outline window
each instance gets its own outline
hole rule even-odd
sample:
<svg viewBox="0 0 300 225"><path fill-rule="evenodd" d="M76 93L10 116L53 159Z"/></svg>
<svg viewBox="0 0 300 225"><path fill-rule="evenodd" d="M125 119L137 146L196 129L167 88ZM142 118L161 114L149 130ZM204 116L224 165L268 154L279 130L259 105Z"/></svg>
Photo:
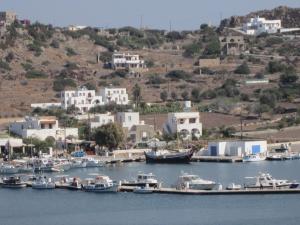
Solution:
<svg viewBox="0 0 300 225"><path fill-rule="evenodd" d="M190 118L189 121L190 124L196 123L196 118Z"/></svg>
<svg viewBox="0 0 300 225"><path fill-rule="evenodd" d="M52 124L49 124L49 129L52 129L53 128Z"/></svg>
<svg viewBox="0 0 300 225"><path fill-rule="evenodd" d="M45 129L45 124L41 124L41 129Z"/></svg>
<svg viewBox="0 0 300 225"><path fill-rule="evenodd" d="M180 119L179 122L180 124L184 124L184 119Z"/></svg>
<svg viewBox="0 0 300 225"><path fill-rule="evenodd" d="M128 120L131 121L131 116L128 116Z"/></svg>

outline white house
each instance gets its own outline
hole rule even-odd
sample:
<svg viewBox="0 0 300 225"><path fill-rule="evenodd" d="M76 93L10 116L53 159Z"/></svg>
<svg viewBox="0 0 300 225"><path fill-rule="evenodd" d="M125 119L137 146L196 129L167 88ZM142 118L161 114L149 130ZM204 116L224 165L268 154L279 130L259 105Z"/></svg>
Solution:
<svg viewBox="0 0 300 225"><path fill-rule="evenodd" d="M179 133L181 137L190 139L194 136L198 138L198 137L202 136L202 124L200 121L200 116L199 112L179 112L175 113L168 113L168 117L166 122L164 126L164 132L165 132L169 134L174 134Z"/></svg>
<svg viewBox="0 0 300 225"><path fill-rule="evenodd" d="M221 141L212 141L208 143L208 154L211 156L242 156L250 154L256 154L265 153L267 150L267 142L264 140L233 140L225 141L227 140L223 140Z"/></svg>
<svg viewBox="0 0 300 225"><path fill-rule="evenodd" d="M122 88L106 87L107 88L100 89L100 95L102 99L104 104L108 104L113 103L120 105L125 105L129 104L128 93L127 95L126 88Z"/></svg>
<svg viewBox="0 0 300 225"><path fill-rule="evenodd" d="M54 108L61 107L62 104L60 103L33 103L32 105L31 103L31 108L36 108L49 109Z"/></svg>
<svg viewBox="0 0 300 225"><path fill-rule="evenodd" d="M68 31L75 31L82 30L86 28L87 28L87 26L77 25L69 25L67 28Z"/></svg>
<svg viewBox="0 0 300 225"><path fill-rule="evenodd" d="M251 18L249 22L245 23L243 26L243 30L246 34L251 35L258 35L262 33L267 33L272 34L270 33L275 33L279 32L282 27L281 22L281 20L267 20L264 18L257 17L255 18Z"/></svg>
<svg viewBox="0 0 300 225"><path fill-rule="evenodd" d="M58 119L57 121L56 117L50 116L44 116L40 117L26 117L22 120L17 121L13 122L9 125L9 131L23 138L27 138L31 137L33 138L37 138L41 140L45 140L47 137L51 137L55 139L56 140L61 140L67 138L68 136L71 137L78 138L78 128L60 128L58 124Z"/></svg>
<svg viewBox="0 0 300 225"><path fill-rule="evenodd" d="M70 107L70 106L74 106L78 109L80 113L85 113L89 111L92 107L99 105L104 105L103 101L102 96L97 96L95 90L89 90L85 87L84 87L79 88L79 89L71 91L65 91L61 92L61 103L63 108L66 109Z"/></svg>
<svg viewBox="0 0 300 225"><path fill-rule="evenodd" d="M144 69L146 68L145 61L141 59L140 60L140 56L136 54L122 53L114 53L112 56L112 60L111 65L113 69L122 69L135 70Z"/></svg>
<svg viewBox="0 0 300 225"><path fill-rule="evenodd" d="M140 123L139 116L139 112L118 112L116 116L116 120L123 128L127 128L129 130L135 125L139 125Z"/></svg>
<svg viewBox="0 0 300 225"><path fill-rule="evenodd" d="M94 128L101 127L103 125L110 123L114 123L114 115L111 115L111 113L107 113L105 114L96 114L94 117L93 121L90 122L90 126L92 130Z"/></svg>
<svg viewBox="0 0 300 225"><path fill-rule="evenodd" d="M128 95L125 88L116 88L110 87L101 89L98 95L97 95L95 90L89 90L85 87L82 87L77 90L69 91L65 91L61 92L61 104L64 109L74 106L79 110L79 112L83 114L87 112L92 108L99 105L103 105L113 103L120 105L127 105L129 102Z"/></svg>

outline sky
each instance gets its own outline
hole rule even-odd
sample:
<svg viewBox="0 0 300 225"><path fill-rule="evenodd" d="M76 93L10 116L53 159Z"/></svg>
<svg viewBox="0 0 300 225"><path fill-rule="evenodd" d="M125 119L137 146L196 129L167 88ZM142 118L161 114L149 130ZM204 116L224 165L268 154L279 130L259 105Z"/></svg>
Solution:
<svg viewBox="0 0 300 225"><path fill-rule="evenodd" d="M282 5L286 5L290 7L300 7L300 0L0 0L0 11L15 11L20 19L24 18L29 19L33 22L37 21L48 24L52 24L56 26L81 25L97 27L116 27L129 26L140 27L142 25L149 28L165 29L169 29L171 24L171 30L181 30L198 29L201 23L207 23L215 25L219 24L221 18L226 18L235 15L244 15L250 12L263 9L270 9Z"/></svg>

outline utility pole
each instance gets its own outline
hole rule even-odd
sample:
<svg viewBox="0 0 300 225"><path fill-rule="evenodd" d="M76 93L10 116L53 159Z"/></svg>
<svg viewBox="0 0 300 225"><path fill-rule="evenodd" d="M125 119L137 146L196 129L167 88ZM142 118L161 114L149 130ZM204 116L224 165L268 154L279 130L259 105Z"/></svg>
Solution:
<svg viewBox="0 0 300 225"><path fill-rule="evenodd" d="M170 19L169 24L169 32L173 31L172 30L172 21Z"/></svg>
<svg viewBox="0 0 300 225"><path fill-rule="evenodd" d="M240 139L243 140L243 118L241 113L240 116L240 135L241 133Z"/></svg>

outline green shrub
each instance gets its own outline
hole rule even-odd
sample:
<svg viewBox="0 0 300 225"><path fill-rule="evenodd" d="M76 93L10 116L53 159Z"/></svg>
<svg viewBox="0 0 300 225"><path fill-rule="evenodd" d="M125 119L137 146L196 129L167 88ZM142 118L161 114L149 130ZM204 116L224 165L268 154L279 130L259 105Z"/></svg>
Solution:
<svg viewBox="0 0 300 225"><path fill-rule="evenodd" d="M234 73L239 74L243 74L247 75L251 73L249 72L251 72L249 67L247 63L245 62L239 66L235 69Z"/></svg>
<svg viewBox="0 0 300 225"><path fill-rule="evenodd" d="M27 79L38 79L47 78L47 74L42 71L34 70L31 70L27 71L27 72L25 76Z"/></svg>
<svg viewBox="0 0 300 225"><path fill-rule="evenodd" d="M186 72L182 70L175 70L171 71L165 75L166 77L176 80L180 79L185 80L187 80L193 77L192 76L191 74Z"/></svg>
<svg viewBox="0 0 300 225"><path fill-rule="evenodd" d="M270 61L267 66L266 69L268 72L272 74L275 73L285 71L283 70L287 67L285 65L278 61Z"/></svg>
<svg viewBox="0 0 300 225"><path fill-rule="evenodd" d="M67 47L65 48L67 56L73 56L77 55L76 51L72 48L71 47Z"/></svg>
<svg viewBox="0 0 300 225"><path fill-rule="evenodd" d="M194 57L200 55L202 46L201 42L197 42L184 46L184 50L183 55L185 57Z"/></svg>
<svg viewBox="0 0 300 225"><path fill-rule="evenodd" d="M5 70L10 71L11 69L8 63L1 60L0 61L0 68Z"/></svg>
<svg viewBox="0 0 300 225"><path fill-rule="evenodd" d="M53 40L50 45L52 47L58 49L60 46L60 44L58 40Z"/></svg>
<svg viewBox="0 0 300 225"><path fill-rule="evenodd" d="M29 51L33 51L35 53L34 55L38 57L39 56L41 55L42 51L41 44L37 41L34 40L33 43L27 45L27 47Z"/></svg>
<svg viewBox="0 0 300 225"><path fill-rule="evenodd" d="M154 75L150 75L147 82L145 83L148 84L156 85L159 84L157 85L161 84L166 83L166 80L161 77L157 74L152 74Z"/></svg>
<svg viewBox="0 0 300 225"><path fill-rule="evenodd" d="M27 63L21 63L21 65L25 71L33 70L34 69L32 65L33 64Z"/></svg>
<svg viewBox="0 0 300 225"><path fill-rule="evenodd" d="M58 92L62 91L67 87L77 87L77 86L76 82L72 79L68 78L64 78L58 77L55 81L54 79L53 86L53 90Z"/></svg>

